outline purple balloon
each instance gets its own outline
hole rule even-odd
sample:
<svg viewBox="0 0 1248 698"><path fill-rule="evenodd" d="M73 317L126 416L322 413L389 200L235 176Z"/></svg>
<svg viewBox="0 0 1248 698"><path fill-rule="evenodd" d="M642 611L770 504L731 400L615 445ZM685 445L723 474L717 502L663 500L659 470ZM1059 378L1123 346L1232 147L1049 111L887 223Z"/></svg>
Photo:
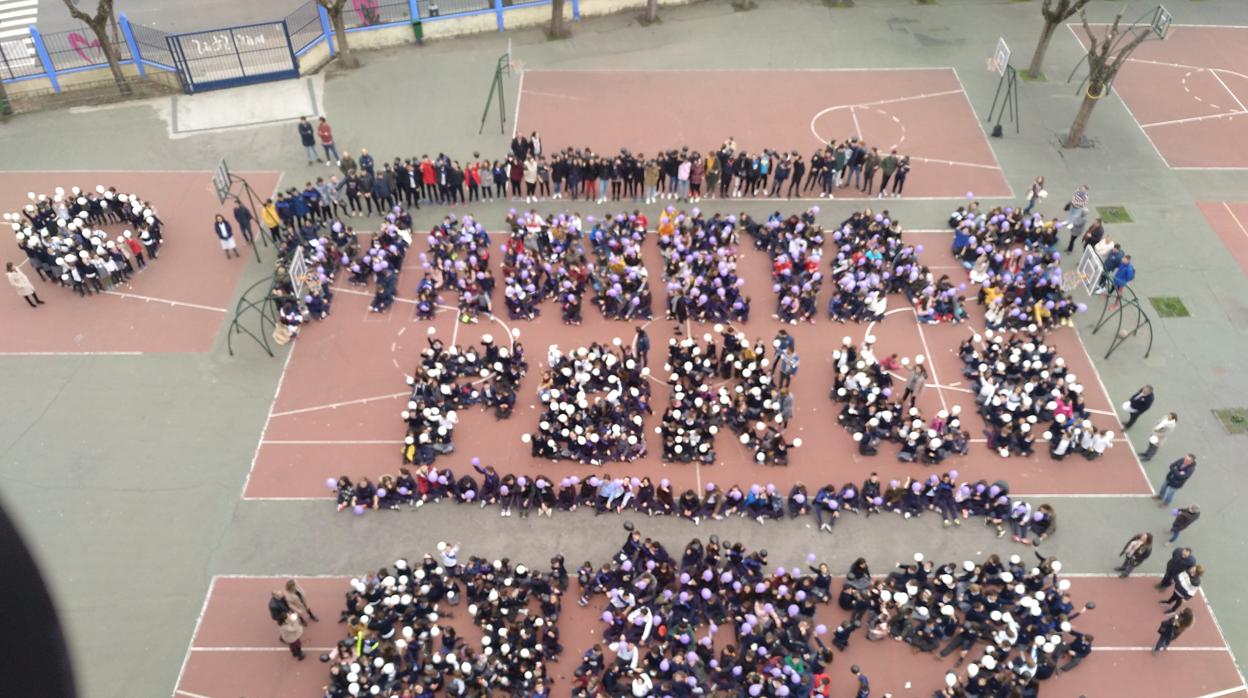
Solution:
<svg viewBox="0 0 1248 698"><path fill-rule="evenodd" d="M332 491L337 491L337 480L334 478L327 478L325 482L327 488Z"/></svg>

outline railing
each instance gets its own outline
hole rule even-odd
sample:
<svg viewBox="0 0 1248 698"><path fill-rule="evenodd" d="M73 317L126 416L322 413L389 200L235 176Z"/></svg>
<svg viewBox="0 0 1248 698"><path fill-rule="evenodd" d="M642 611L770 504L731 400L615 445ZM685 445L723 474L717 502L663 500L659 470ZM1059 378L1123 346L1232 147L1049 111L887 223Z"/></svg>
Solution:
<svg viewBox="0 0 1248 698"><path fill-rule="evenodd" d="M60 77L74 72L107 69L105 53L93 31L84 25L79 29L43 34L34 26L29 27L30 37L0 41L0 82L9 83L46 79L55 93L61 91ZM350 0L342 15L346 29L350 33L407 26L418 20L423 24L488 13L496 14L499 32L504 29L506 12L551 4L550 0ZM168 34L158 29L130 23L124 14L120 14L114 27L109 28L109 44L115 51L121 65L144 77L149 69L176 72L176 62L166 41ZM300 58L333 36L328 14L315 0L307 0L284 17L272 21L280 23L284 18L295 55ZM579 0L570 0L573 19L579 18ZM336 46L330 41L329 54L334 54Z"/></svg>

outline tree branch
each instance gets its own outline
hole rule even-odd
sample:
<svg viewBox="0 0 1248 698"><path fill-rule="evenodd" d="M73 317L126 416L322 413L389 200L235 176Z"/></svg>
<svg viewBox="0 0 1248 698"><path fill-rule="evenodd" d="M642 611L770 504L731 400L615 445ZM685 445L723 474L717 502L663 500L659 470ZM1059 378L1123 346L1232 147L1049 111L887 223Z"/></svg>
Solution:
<svg viewBox="0 0 1248 698"><path fill-rule="evenodd" d="M1086 16L1086 12L1081 10L1080 15L1083 28L1090 42L1089 55L1096 54L1098 42L1096 37L1093 33Z"/></svg>
<svg viewBox="0 0 1248 698"><path fill-rule="evenodd" d="M63 0L66 7L74 18L88 24L94 23L95 19L78 8L73 4L73 0ZM97 6L97 14L99 10Z"/></svg>

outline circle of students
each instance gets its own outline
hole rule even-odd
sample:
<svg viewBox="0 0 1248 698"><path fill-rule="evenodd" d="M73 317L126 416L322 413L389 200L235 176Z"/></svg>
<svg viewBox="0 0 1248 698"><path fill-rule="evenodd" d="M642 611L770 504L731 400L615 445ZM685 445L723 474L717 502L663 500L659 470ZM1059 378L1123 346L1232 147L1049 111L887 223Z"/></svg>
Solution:
<svg viewBox="0 0 1248 698"><path fill-rule="evenodd" d="M120 192L116 188L97 185L93 191L74 186L68 189L57 187L51 195L27 193L29 201L20 211L3 214L3 220L11 226L18 246L41 281L56 283L85 297L123 286L135 274L146 268L147 262L158 258L163 239L162 222L153 206L138 195ZM32 308L45 303L19 265L8 263L5 268L8 281ZM110 232L107 227L124 229Z"/></svg>

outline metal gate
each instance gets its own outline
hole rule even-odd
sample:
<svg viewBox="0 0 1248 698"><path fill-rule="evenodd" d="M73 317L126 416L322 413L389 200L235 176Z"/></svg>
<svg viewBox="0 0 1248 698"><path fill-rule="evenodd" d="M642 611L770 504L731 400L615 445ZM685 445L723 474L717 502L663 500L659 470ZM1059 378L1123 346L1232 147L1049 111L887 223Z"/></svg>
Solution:
<svg viewBox="0 0 1248 698"><path fill-rule="evenodd" d="M279 21L172 35L166 38L183 90L189 94L202 91L295 77L299 75L298 64L292 48L286 21Z"/></svg>

